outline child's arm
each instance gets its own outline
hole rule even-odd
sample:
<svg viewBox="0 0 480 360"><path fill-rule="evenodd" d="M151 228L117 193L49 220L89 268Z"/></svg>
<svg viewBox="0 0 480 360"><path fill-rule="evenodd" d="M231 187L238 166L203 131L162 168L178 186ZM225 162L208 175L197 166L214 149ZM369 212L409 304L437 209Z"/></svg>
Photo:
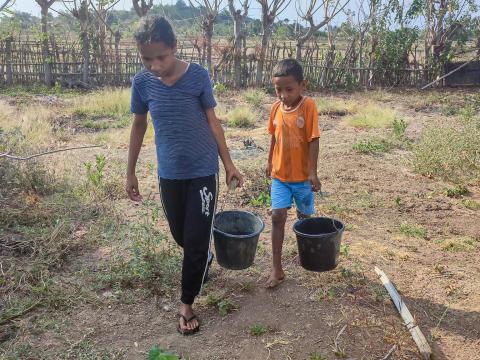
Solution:
<svg viewBox="0 0 480 360"><path fill-rule="evenodd" d="M266 177L269 178L271 177L272 167L272 162L274 149L276 141L275 139L275 135L271 135L271 140L269 152L268 161L266 169Z"/></svg>
<svg viewBox="0 0 480 360"><path fill-rule="evenodd" d="M312 191L316 192L321 190L321 184L318 178L317 171L317 166L319 150L319 138L314 138L309 144L309 175L308 179L312 186Z"/></svg>
<svg viewBox="0 0 480 360"><path fill-rule="evenodd" d="M136 165L147 127L147 114L134 114L134 119L131 130L130 138L130 142L128 156L127 177L126 190L131 200L137 201L141 201L142 197L140 194L138 187L138 181L135 172Z"/></svg>
<svg viewBox="0 0 480 360"><path fill-rule="evenodd" d="M237 170L232 161L227 147L223 129L220 122L216 116L214 109L215 108L211 108L206 110L208 121L214 137L217 144L220 157L224 165L226 173L226 180L228 186L230 183L235 177L238 181L238 187L243 186L243 178L239 171Z"/></svg>

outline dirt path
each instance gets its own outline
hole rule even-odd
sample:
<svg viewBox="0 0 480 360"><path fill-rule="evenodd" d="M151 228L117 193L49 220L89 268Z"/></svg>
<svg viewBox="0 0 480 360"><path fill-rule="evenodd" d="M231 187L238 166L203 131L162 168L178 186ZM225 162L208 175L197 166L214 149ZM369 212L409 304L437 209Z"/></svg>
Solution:
<svg viewBox="0 0 480 360"><path fill-rule="evenodd" d="M54 358L64 358L59 348L72 348L72 342L91 344L96 349L118 351L118 355L131 359L145 359L152 345L156 344L189 359L381 359L396 345L389 359L418 359L416 347L373 270L374 266L382 268L394 282L433 348L436 359L473 360L480 351L480 261L480 246L458 251L449 251L443 240L468 237L480 242L480 229L478 211L466 209L459 199L447 197L443 193L446 183L417 175L410 170L408 150L397 149L379 156L363 155L352 150L352 145L367 132L350 127L343 117L321 116L322 135L319 166L325 197L317 197L318 212L336 216L347 224L340 263L335 271L319 274L308 272L295 265L296 244L292 231L288 231L284 250L287 279L277 290L268 291L258 285L257 280L268 272L270 261L269 221L266 208L245 204L245 194L241 192L226 206L254 210L266 220L266 228L261 237L255 264L250 269L238 272L225 270L214 264L212 278L198 302L197 312L202 321L202 332L191 337L182 337L175 331L177 306L175 293L151 295L133 290L128 301L120 301L107 290L98 291L99 301L77 305L67 312L36 314L52 318L56 326L36 336L25 332L25 336L37 347L41 347ZM251 183L261 177L268 147L268 138L259 122L254 130L227 129L227 140L239 167L251 176ZM407 98L403 103L382 102L383 106L395 107L408 122L407 136L415 139L432 114L422 114L410 109ZM147 165L155 162L154 146L151 142L142 149L140 181L145 192L156 193L155 172ZM209 294L217 294L234 305L235 310L223 317L210 302ZM400 231L401 224L414 225L427 231L421 236ZM109 158L126 158L124 145L107 151ZM83 266L88 256L91 268L95 268L97 259L85 254L72 263ZM127 213L135 211L127 201L121 200L117 207ZM258 148L245 151L243 141L247 138L253 139ZM470 186L471 199L480 200L480 187ZM253 325L258 325L265 332L258 336L251 335ZM168 234L165 220L160 216L161 228ZM295 220L292 211L287 226L289 230ZM382 133L386 130L370 130L369 134Z"/></svg>

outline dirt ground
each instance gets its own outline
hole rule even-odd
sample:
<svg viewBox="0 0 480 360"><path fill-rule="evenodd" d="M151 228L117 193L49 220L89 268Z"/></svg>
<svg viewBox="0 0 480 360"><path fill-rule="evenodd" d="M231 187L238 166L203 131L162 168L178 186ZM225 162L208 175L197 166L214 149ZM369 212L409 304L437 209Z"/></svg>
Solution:
<svg viewBox="0 0 480 360"><path fill-rule="evenodd" d="M443 195L448 183L414 173L410 164L411 150L398 148L377 156L358 153L351 148L365 134L385 134L386 129L363 130L350 126L343 115L320 115L321 138L319 169L324 195L316 198L317 213L337 217L346 224L340 262L335 270L323 273L308 272L295 263L296 239L291 229L295 220L294 210L289 213L284 251L286 281L276 290L265 290L256 282L268 273L270 264L270 223L266 207L254 207L249 201L248 189L263 176L269 142L265 127L269 104L264 104L254 129L226 128L227 141L236 164L246 175L246 190L238 190L227 199L226 209L244 209L256 212L264 219L266 226L261 236L254 266L244 271L227 271L215 263L211 272L211 279L197 303L196 311L202 322L201 332L186 338L176 333L178 288L166 293L151 294L139 289L132 289L127 300L119 300L110 289L97 289L94 301L81 301L66 309L39 308L16 320L16 343L28 343L47 359L79 358L86 359L122 358L145 359L154 344L187 359L420 359L415 343L374 271L375 266L381 268L394 283L433 349L434 359L469 360L480 359L480 245L479 212L464 207L460 199ZM429 121L440 115L438 110L414 106L422 95L414 91L373 98L380 106L395 109L408 123L406 137L415 140ZM109 256L112 245L103 245L97 248L87 248L70 258L67 266L60 270L60 275L72 282L79 283L75 274L86 269L95 273L99 263ZM158 194L155 172L149 164L155 164L154 143L148 142L142 149L138 168L141 191L157 200ZM85 161L101 151L110 159L126 161L128 129L108 130L118 133L116 143L106 148L88 150L79 155L58 155L58 161ZM477 242L473 248L451 251L442 246L442 239L459 239L470 237ZM223 317L210 302L211 294L219 294L234 304L235 310ZM136 207L125 198L116 202L117 212L124 213L125 220L135 219ZM340 94L316 94L327 99L344 100L372 98L369 94ZM409 235L399 230L402 223L415 224L427 230L425 236ZM468 198L480 202L480 184L470 184ZM233 96L220 100L227 106L234 106L238 100ZM99 134L82 134L71 143L88 140ZM261 325L264 333L254 337L251 328L254 324ZM165 219L160 215L160 228L168 235ZM255 146L245 149L245 139L252 139ZM39 330L38 321L48 323ZM220 200L226 192L222 184ZM9 332L6 324L1 332Z"/></svg>

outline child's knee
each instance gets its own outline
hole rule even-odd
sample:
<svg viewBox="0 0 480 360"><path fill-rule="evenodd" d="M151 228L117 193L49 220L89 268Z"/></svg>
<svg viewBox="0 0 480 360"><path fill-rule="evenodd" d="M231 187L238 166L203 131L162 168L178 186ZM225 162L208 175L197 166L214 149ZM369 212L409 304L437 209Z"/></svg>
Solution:
<svg viewBox="0 0 480 360"><path fill-rule="evenodd" d="M285 209L274 209L272 212L272 221L273 225L282 225L286 223L287 215L287 210Z"/></svg>

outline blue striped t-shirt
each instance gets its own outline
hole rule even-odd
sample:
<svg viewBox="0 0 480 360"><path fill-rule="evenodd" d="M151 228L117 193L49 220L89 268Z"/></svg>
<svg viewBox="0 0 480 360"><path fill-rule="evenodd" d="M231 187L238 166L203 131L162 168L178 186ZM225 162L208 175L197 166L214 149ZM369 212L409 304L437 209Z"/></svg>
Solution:
<svg viewBox="0 0 480 360"><path fill-rule="evenodd" d="M205 110L216 107L216 102L213 95L212 84L207 71L198 64L191 63L181 78L172 86L166 85L153 74L145 70L135 75L132 85L131 111L136 114L143 114L150 112L154 125L158 168L158 176L167 179L189 179L211 175L218 172L218 148L208 122Z"/></svg>

